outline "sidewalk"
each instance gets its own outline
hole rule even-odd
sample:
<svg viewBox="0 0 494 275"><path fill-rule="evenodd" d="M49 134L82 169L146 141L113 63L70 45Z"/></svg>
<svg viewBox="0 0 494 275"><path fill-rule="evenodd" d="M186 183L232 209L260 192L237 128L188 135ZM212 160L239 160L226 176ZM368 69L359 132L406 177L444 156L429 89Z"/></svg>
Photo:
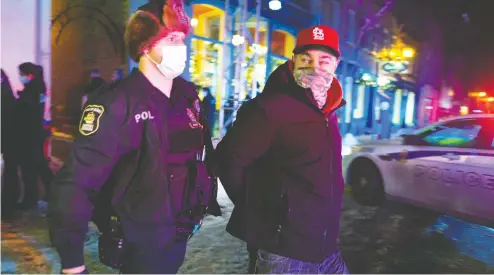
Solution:
<svg viewBox="0 0 494 275"><path fill-rule="evenodd" d="M351 273L494 273L494 263L489 266L485 264L494 259L494 230L470 224L442 215L435 224L425 230L417 227L414 223L418 217L413 217L393 208L380 208L362 207L356 204L349 195L345 193L340 228L339 246ZM218 200L224 215L220 217L208 216L197 234L189 241L185 262L179 273L215 274L239 274L247 272L248 257L245 243L230 235L224 230L234 207L220 184L218 195ZM60 264L56 252L50 245L47 230L46 218L33 215L25 215L23 219L12 223L2 223L2 273L31 273L42 274L59 272ZM98 259L97 240L100 234L91 223L85 248L86 264L92 274L116 274L117 272L100 264ZM57 171L63 164L59 158L53 157L49 167ZM214 140L215 146L219 140Z"/></svg>

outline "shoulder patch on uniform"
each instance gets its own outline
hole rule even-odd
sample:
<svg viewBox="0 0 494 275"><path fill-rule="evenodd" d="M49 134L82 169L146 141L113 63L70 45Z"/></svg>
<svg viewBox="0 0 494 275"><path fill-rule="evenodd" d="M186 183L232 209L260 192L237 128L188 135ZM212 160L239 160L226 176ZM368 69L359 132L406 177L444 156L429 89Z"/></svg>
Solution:
<svg viewBox="0 0 494 275"><path fill-rule="evenodd" d="M87 136L93 134L97 131L99 127L99 123L100 119L104 112L104 107L101 105L90 105L86 106L82 113L81 118L79 125L79 131L82 135Z"/></svg>

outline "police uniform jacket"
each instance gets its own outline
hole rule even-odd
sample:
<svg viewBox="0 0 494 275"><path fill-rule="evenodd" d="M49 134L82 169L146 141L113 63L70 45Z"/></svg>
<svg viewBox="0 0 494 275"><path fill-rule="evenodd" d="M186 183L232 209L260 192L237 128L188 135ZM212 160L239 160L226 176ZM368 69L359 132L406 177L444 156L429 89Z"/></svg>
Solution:
<svg viewBox="0 0 494 275"><path fill-rule="evenodd" d="M185 210L189 210L202 203L193 198L203 197L208 209L208 213L215 215L222 215L216 200L216 194L210 194L208 189L194 190L193 186L208 181L214 180L214 161L213 148L207 120L202 106L195 88L191 83L181 80L174 83L169 100L165 100L163 108L167 111L166 119L169 148L169 153L167 161L168 165L167 171L170 182L170 190L172 194L173 206L175 214L180 215ZM189 192L199 192L203 190L205 194L197 196L186 193ZM191 216L200 217L204 216L199 213L196 213ZM206 161L204 165L199 164L204 161ZM183 188L188 186L192 188ZM208 199L212 195L211 200Z"/></svg>
<svg viewBox="0 0 494 275"><path fill-rule="evenodd" d="M121 221L124 237L127 242L148 247L163 247L174 241L175 233L175 224L169 185L169 179L165 167L169 155L166 123L164 119L166 110L157 106L166 96L153 86L138 70L134 70L129 77L106 89L97 96L88 100L80 119L79 134L74 143L72 150L63 167L57 175L52 185L49 209L49 224L54 245L60 255L63 267L72 267L84 264L83 250L85 235L88 229L88 222L91 218L94 203L103 189L112 186L111 204ZM186 85L186 80L176 78L173 85ZM107 183L109 178L113 179L111 184Z"/></svg>

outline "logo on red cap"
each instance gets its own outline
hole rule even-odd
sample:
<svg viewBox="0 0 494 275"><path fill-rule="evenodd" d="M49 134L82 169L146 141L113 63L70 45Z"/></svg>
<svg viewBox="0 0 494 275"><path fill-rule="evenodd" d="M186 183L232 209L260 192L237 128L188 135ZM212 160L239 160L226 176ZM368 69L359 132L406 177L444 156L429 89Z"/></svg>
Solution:
<svg viewBox="0 0 494 275"><path fill-rule="evenodd" d="M316 40L324 40L324 33L323 29L321 29L317 27L315 27L312 32L313 34L313 39Z"/></svg>

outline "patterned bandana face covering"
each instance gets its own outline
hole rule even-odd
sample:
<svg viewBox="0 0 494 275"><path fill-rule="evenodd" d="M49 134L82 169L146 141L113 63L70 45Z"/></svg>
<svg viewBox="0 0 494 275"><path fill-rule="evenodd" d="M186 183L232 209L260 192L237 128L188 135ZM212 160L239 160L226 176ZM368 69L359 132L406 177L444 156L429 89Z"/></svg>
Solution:
<svg viewBox="0 0 494 275"><path fill-rule="evenodd" d="M319 108L322 109L326 103L327 97L327 91L331 86L334 76L333 74L318 69L312 68L299 68L294 71L294 76L296 83L300 86L304 88L310 88L317 103Z"/></svg>

